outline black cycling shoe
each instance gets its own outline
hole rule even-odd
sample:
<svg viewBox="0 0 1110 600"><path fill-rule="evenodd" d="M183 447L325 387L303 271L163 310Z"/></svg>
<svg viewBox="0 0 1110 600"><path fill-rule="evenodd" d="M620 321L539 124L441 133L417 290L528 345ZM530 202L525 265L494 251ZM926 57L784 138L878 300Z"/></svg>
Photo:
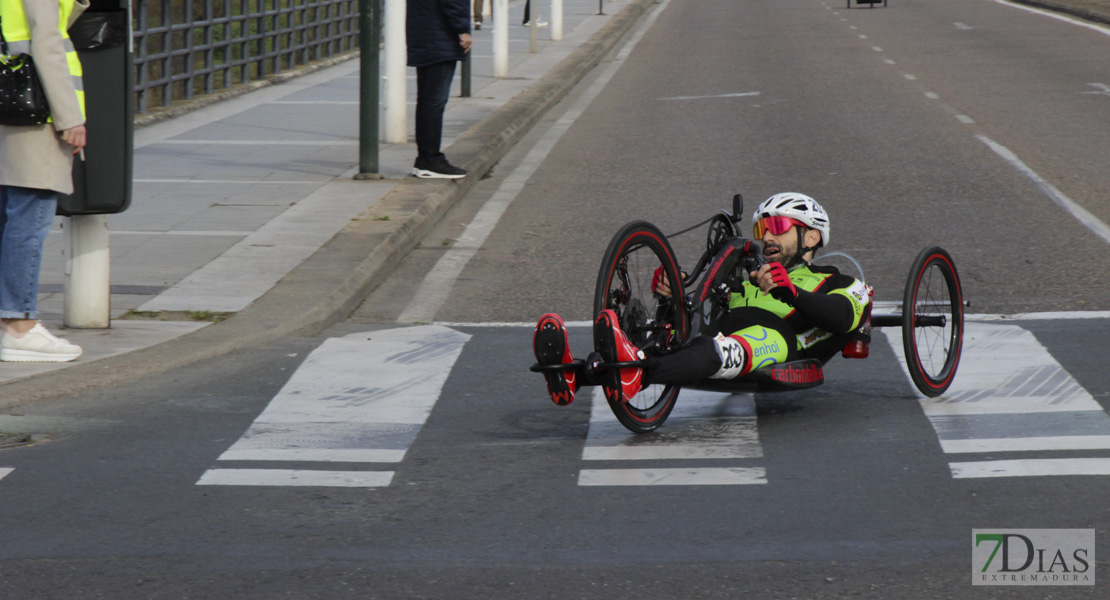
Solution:
<svg viewBox="0 0 1110 600"><path fill-rule="evenodd" d="M537 324L533 341L534 351L538 364L545 365L569 364L573 362L564 323L558 315L551 313L541 317ZM549 393L554 403L561 406L569 405L573 401L577 388L577 374L573 368L553 371L543 371Z"/></svg>

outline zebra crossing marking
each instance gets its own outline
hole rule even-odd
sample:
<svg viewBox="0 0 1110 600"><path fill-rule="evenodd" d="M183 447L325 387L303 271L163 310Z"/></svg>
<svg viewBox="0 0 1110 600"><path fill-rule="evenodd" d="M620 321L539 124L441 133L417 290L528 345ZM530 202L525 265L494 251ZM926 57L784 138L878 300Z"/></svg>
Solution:
<svg viewBox="0 0 1110 600"><path fill-rule="evenodd" d="M288 461L390 463L400 462L428 417L457 358L471 336L443 326L420 326L352 334L323 341L309 356L238 441L217 459L221 461ZM197 485L320 485L377 487L390 484L393 472L320 471L316 476L312 471L215 469L207 471Z"/></svg>
<svg viewBox="0 0 1110 600"><path fill-rule="evenodd" d="M919 394L919 401L945 453L959 453L1093 450L1110 448L1110 417L1099 403L1055 359L1032 333L1018 326L993 322L966 322L961 363L952 386L941 397L929 398ZM1110 474L1110 459L1092 458L1055 458L1048 459L969 461L949 463L953 478ZM908 377L899 331L883 330Z"/></svg>
<svg viewBox="0 0 1110 600"><path fill-rule="evenodd" d="M976 478L1032 476L1097 475L1110 475L1110 458L1069 458L1067 459L1022 459L953 463L949 465L954 478Z"/></svg>
<svg viewBox="0 0 1110 600"><path fill-rule="evenodd" d="M394 473L390 471L332 471L277 469L217 469L207 471L196 485L261 486L352 487L386 487L391 483Z"/></svg>
<svg viewBox="0 0 1110 600"><path fill-rule="evenodd" d="M623 427L614 417L600 388L595 388L592 396L591 417L582 457L586 461L634 461L717 460L762 458L763 454L758 437L753 394L731 394L691 390L682 391L664 429L648 434L633 434ZM767 484L765 469L750 467L644 468L584 469L579 472L578 486L719 485Z"/></svg>
<svg viewBox="0 0 1110 600"><path fill-rule="evenodd" d="M699 485L722 485L763 484L767 483L765 469L761 468L712 468L602 469L585 469L579 472L578 486L643 486L676 485L686 486Z"/></svg>

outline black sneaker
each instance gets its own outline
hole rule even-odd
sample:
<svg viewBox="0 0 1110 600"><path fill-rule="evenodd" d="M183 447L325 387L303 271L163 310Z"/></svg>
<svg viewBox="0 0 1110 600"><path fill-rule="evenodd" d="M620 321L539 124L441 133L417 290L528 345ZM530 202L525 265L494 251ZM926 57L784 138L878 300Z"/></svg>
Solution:
<svg viewBox="0 0 1110 600"><path fill-rule="evenodd" d="M415 163L412 173L415 177L422 178L457 179L464 178L468 172L463 169L451 165L445 158L434 161L425 161L418 158Z"/></svg>

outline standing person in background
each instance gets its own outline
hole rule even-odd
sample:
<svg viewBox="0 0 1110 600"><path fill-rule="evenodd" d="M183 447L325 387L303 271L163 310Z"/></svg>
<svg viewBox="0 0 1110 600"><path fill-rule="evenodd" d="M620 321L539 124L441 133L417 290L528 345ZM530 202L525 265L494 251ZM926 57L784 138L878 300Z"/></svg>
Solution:
<svg viewBox="0 0 1110 600"><path fill-rule="evenodd" d="M417 97L415 117L415 134L418 153L412 173L418 178L434 178L457 179L466 177L466 171L450 164L441 149L443 119L457 62L465 60L471 46L470 23L470 6L468 0L407 0L406 28L408 55L408 65L417 68Z"/></svg>
<svg viewBox="0 0 1110 600"><path fill-rule="evenodd" d="M526 0L526 5L525 3L522 25L527 26L531 25L530 16L530 0ZM544 27L548 26L548 23L537 17L537 27Z"/></svg>
<svg viewBox="0 0 1110 600"><path fill-rule="evenodd" d="M484 5L486 0L473 0L473 16L474 22L472 27L476 30L480 30L483 22L483 13Z"/></svg>
<svg viewBox="0 0 1110 600"><path fill-rule="evenodd" d="M0 339L0 360L15 362L69 362L79 357L83 349L54 336L38 321L37 296L44 241L52 226L59 193L72 194L72 159L85 146L86 137L81 66L67 34L68 27L89 5L89 0L0 0L0 26L10 54L28 53L32 55L44 88L51 115L50 122L41 125L15 126L0 125L0 321L3 330Z"/></svg>

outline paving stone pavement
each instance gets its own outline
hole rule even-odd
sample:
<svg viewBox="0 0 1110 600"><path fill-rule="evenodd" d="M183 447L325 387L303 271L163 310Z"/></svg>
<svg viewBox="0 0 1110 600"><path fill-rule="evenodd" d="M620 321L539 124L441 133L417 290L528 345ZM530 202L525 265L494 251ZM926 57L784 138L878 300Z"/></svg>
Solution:
<svg viewBox="0 0 1110 600"><path fill-rule="evenodd" d="M517 0L509 9L509 78L493 78L492 39L497 25L486 17L483 29L473 32L470 97L461 97L462 69L458 68L445 117L443 146L451 161L469 170L472 176L460 181L418 180L408 175L416 154L412 131L415 99L415 69L406 69L408 144L379 144L379 180L354 180L358 170L360 61L357 54L260 89L191 110L174 109L172 118L137 118L132 205L127 211L107 217L111 250L111 326L107 329L64 328L66 219L61 217L48 239L40 289L40 311L46 325L85 349L85 355L71 364L0 364L0 407L78 392L179 366L280 335L312 333L346 316L435 221L628 32L655 0L605 0L602 15L597 0L563 0L563 40L552 42L551 27L537 28L537 52L530 52L531 29L521 25L524 2ZM327 260L332 268L320 270L315 263Z"/></svg>

